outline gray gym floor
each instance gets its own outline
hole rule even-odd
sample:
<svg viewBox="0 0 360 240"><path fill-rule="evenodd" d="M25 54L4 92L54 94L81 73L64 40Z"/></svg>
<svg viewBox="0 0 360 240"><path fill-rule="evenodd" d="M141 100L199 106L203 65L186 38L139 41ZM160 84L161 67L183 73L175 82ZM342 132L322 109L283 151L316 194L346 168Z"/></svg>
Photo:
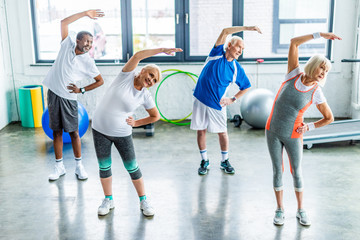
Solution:
<svg viewBox="0 0 360 240"><path fill-rule="evenodd" d="M211 168L207 176L198 176L197 171L200 159L196 142L196 133L187 128L161 122L155 124L155 137L145 137L145 129L134 129L134 142L138 161L144 177L147 194L156 211L154 218L145 218L140 211L138 198L127 173L115 148L113 148L113 194L116 206L107 216L99 217L96 210L104 197L99 180L97 162L90 128L82 139L82 150L84 163L90 178L85 181L78 181L74 174L75 165L71 144L64 145L64 163L68 173L57 181L49 182L47 177L53 167L54 157L52 142L43 132L42 128L22 128L20 123L11 124L0 131L0 239L171 239L175 240L230 239L359 239L360 231L360 142L351 145L347 142L314 145L312 149L304 150L303 173L305 181L304 204L313 224L309 227L300 226L296 218L296 202L287 158L284 159L285 168L284 181L285 224L281 227L274 226L272 222L276 205L272 185L272 169L263 130L254 130L245 124L236 129L229 122L230 154L230 161L236 170L235 175L226 175L219 169L220 153L217 134L208 134L208 152Z"/></svg>

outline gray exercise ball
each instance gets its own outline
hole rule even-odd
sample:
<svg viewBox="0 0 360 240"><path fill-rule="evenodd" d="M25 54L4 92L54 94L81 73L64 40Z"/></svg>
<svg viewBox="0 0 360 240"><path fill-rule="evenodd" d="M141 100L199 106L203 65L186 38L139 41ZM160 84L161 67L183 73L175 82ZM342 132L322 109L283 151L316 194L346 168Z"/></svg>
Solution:
<svg viewBox="0 0 360 240"><path fill-rule="evenodd" d="M250 91L244 95L241 101L240 110L242 117L246 123L255 128L265 128L266 123L267 119L270 114L273 105L274 99L274 93L267 89L259 88Z"/></svg>

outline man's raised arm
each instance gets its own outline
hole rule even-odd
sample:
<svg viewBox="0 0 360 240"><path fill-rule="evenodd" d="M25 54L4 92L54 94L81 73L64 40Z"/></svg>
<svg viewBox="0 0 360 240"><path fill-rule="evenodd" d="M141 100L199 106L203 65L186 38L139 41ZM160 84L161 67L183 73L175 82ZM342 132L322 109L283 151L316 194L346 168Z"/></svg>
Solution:
<svg viewBox="0 0 360 240"><path fill-rule="evenodd" d="M87 16L92 19L97 19L98 17L102 17L104 16L104 12L103 12L99 9L95 9L97 10L88 10L83 12L77 13L68 17L64 18L61 22L61 36L63 41L68 35L68 25L77 20L83 17Z"/></svg>
<svg viewBox="0 0 360 240"><path fill-rule="evenodd" d="M225 44L226 38L229 34L238 33L238 32L247 31L257 31L258 33L262 33L260 29L256 26L232 26L234 27L225 28L223 29L218 38L215 44L215 46L219 46L220 45Z"/></svg>

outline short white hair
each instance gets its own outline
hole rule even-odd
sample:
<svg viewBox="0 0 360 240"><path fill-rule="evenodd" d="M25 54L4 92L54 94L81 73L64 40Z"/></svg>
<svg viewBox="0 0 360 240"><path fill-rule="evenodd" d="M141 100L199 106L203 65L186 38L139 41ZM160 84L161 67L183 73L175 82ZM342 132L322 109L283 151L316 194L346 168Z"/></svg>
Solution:
<svg viewBox="0 0 360 240"><path fill-rule="evenodd" d="M145 65L142 69L155 69L158 73L158 77L159 77L158 81L159 83L162 79L162 75L161 70L159 66L155 64L149 64Z"/></svg>
<svg viewBox="0 0 360 240"><path fill-rule="evenodd" d="M227 42L225 46L225 50L227 50L229 42L231 45L233 45L238 41L243 41L243 39L241 37L237 36L232 36Z"/></svg>
<svg viewBox="0 0 360 240"><path fill-rule="evenodd" d="M319 67L324 65L325 67L328 71L329 72L331 68L331 62L323 55L318 54L313 56L307 61L307 62L304 68L304 71L307 76L312 77L313 77L314 71ZM327 72L324 76L324 77L319 83L320 86L324 86L326 81L327 76Z"/></svg>

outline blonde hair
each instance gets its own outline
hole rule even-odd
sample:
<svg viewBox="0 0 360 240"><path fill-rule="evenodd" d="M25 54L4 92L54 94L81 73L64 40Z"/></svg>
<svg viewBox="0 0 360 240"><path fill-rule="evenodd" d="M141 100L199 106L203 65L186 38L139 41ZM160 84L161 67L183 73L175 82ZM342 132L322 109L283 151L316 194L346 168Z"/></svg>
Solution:
<svg viewBox="0 0 360 240"><path fill-rule="evenodd" d="M238 41L243 41L243 39L241 37L237 36L232 36L226 44L225 46L225 50L227 50L229 43L232 45L233 45Z"/></svg>
<svg viewBox="0 0 360 240"><path fill-rule="evenodd" d="M158 82L160 82L162 78L162 76L161 69L159 68L160 67L154 64L149 64L145 65L142 69L146 70L147 69L155 69L158 73Z"/></svg>
<svg viewBox="0 0 360 240"><path fill-rule="evenodd" d="M307 62L304 68L304 71L307 76L312 77L313 77L314 72L317 68L322 66L324 65L328 71L329 72L331 68L331 62L323 55L319 55L319 54L311 57ZM324 86L326 81L327 76L327 72L324 77L319 83L320 86Z"/></svg>

